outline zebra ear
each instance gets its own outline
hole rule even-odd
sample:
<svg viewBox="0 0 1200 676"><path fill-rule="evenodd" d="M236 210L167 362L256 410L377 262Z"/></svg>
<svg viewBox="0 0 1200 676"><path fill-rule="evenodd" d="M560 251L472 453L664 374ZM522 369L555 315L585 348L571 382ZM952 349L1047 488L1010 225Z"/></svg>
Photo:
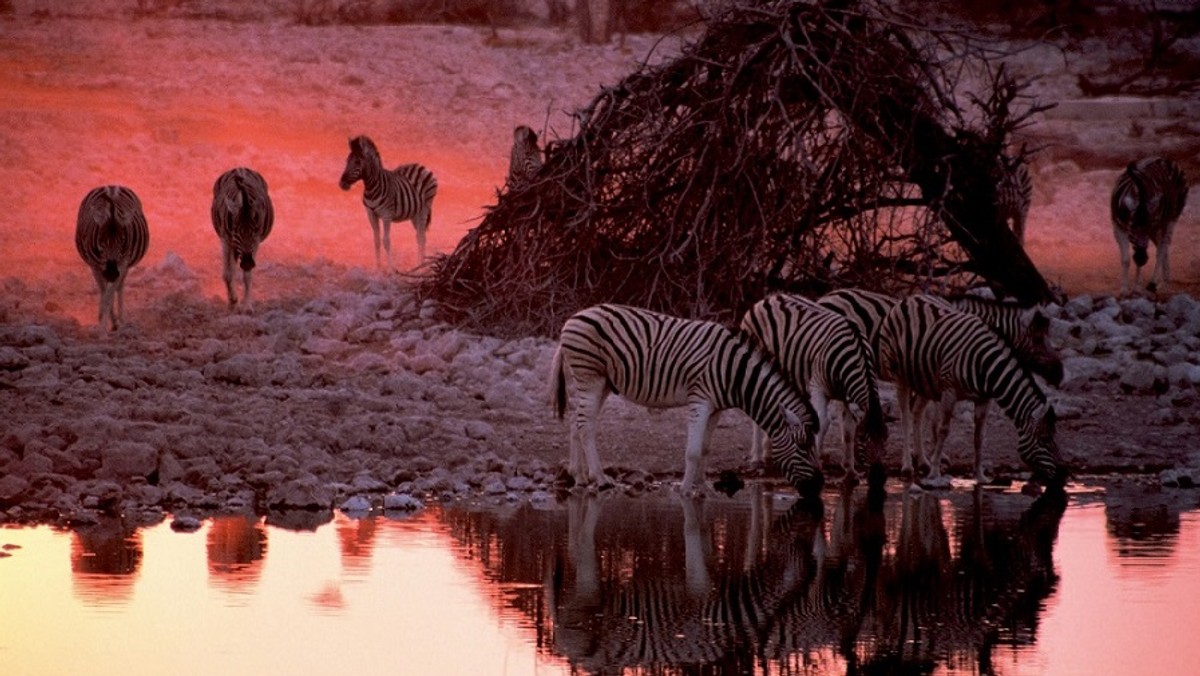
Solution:
<svg viewBox="0 0 1200 676"><path fill-rule="evenodd" d="M1050 328L1050 319L1039 309L1035 309L1032 317L1030 323L1031 330L1039 334L1045 333Z"/></svg>
<svg viewBox="0 0 1200 676"><path fill-rule="evenodd" d="M1047 429L1052 432L1054 431L1056 424L1056 412L1052 406L1048 408L1044 418L1044 422Z"/></svg>

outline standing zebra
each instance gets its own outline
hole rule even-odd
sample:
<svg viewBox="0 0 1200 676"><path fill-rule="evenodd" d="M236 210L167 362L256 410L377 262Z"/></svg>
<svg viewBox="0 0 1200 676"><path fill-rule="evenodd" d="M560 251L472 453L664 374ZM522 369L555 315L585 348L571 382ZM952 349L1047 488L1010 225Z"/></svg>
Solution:
<svg viewBox="0 0 1200 676"><path fill-rule="evenodd" d="M942 301L914 295L899 302L885 318L880 331L878 356L881 375L897 383L904 438L903 472L912 473L914 444L925 462L923 426L919 424L928 401L940 401L941 418L935 432L934 451L928 479L930 483L941 481L940 464L947 426L956 400L969 399L976 402L975 462L977 478L981 478L982 431L979 404L995 399L1018 430L1018 456L1033 469L1035 478L1060 487L1065 481L1066 469L1060 460L1055 436L1055 412L1029 372L1020 363L1007 343L976 316L951 309Z"/></svg>
<svg viewBox="0 0 1200 676"><path fill-rule="evenodd" d="M856 327L847 317L799 296L775 294L755 304L746 314L741 323L741 330L751 336L764 350L773 355L780 366L798 387L807 391L819 420L814 449L820 454L829 421L828 406L830 402L842 402L853 421L850 425L843 425L844 454L843 463L847 484L856 480L855 453L859 427L865 425L866 456L878 483L882 480L880 461L887 432L876 384L874 358ZM760 430L756 429L750 457L755 464L762 463L765 453Z"/></svg>
<svg viewBox="0 0 1200 676"><path fill-rule="evenodd" d="M1032 180L1027 164L1022 157L1001 156L997 160L996 173L997 211L1002 221L1009 225L1021 246L1024 247L1025 241L1026 220L1032 199Z"/></svg>
<svg viewBox="0 0 1200 676"><path fill-rule="evenodd" d="M251 308L251 286L252 272L256 264L255 257L259 244L267 238L273 226L274 213L266 182L260 174L246 167L238 167L224 173L214 182L211 214L213 226L222 244L223 260L223 277L227 290L229 304L232 308L237 301L233 283L235 262L243 270L243 306Z"/></svg>
<svg viewBox="0 0 1200 676"><path fill-rule="evenodd" d="M689 421L682 490L693 493L704 476L703 464L707 441L723 409L740 408L771 437L777 465L802 495L814 495L824 482L812 445L818 419L808 400L750 339L713 322L682 319L634 307L606 304L584 309L565 321L551 371L556 414L563 418L569 396L575 412L570 437L570 471L578 484L608 484L596 450L595 424L602 406L609 393L616 393L633 402L652 408L689 407Z"/></svg>
<svg viewBox="0 0 1200 676"><path fill-rule="evenodd" d="M529 127L521 124L514 129L513 138L507 182L510 188L524 185L532 181L543 165L542 152L538 144L537 134Z"/></svg>
<svg viewBox="0 0 1200 676"><path fill-rule="evenodd" d="M103 326L106 314L109 318L111 329L116 330L123 315L123 290L129 269L142 259L148 247L149 233L141 202L132 190L124 186L110 185L93 189L84 197L78 212L75 242L80 256L91 269L100 291L99 324ZM116 311L114 312L114 292L116 297Z"/></svg>
<svg viewBox="0 0 1200 676"><path fill-rule="evenodd" d="M356 182L362 179L364 186L363 201L373 232L377 268L381 266L380 255L380 221L383 225L383 246L387 255L388 269L394 269L390 244L390 228L392 222L411 220L415 230L420 262L425 261L425 243L432 212L432 202L437 192L437 180L428 169L418 164L404 164L391 171L384 170L378 148L367 136L359 136L349 140L350 151L339 184L342 190L348 190Z"/></svg>
<svg viewBox="0 0 1200 676"><path fill-rule="evenodd" d="M1189 186L1181 169L1171 161L1160 157L1151 157L1129 164L1117 180L1111 198L1111 216L1122 268L1121 293L1129 293L1129 244L1133 244L1133 260L1136 266L1134 285L1140 285L1142 268L1148 260L1147 251L1148 243L1153 242L1156 247L1156 264L1146 289L1154 293L1161 274L1162 292L1166 293L1169 280L1169 268L1168 255L1174 227L1185 205Z"/></svg>

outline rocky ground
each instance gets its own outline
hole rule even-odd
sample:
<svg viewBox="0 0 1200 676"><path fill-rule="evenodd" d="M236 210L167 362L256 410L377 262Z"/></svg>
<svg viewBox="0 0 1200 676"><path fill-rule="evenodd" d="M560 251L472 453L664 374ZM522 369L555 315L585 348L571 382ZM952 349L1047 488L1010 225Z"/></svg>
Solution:
<svg viewBox="0 0 1200 676"><path fill-rule="evenodd" d="M262 274L313 274L323 279L321 294L263 302L254 314L237 313L188 291L196 276L180 261L166 261L143 275L178 290L136 315L116 334L28 315L28 292L9 280L0 313L0 403L8 420L0 443L0 520L86 520L107 509L152 515L183 507L197 509L383 507L384 501L431 500L482 494L511 499L550 499L566 453L566 424L553 418L548 399L548 373L554 342L546 339L502 340L465 334L433 319L433 307L416 307L401 281L353 271L265 268ZM1059 443L1077 473L1159 473L1168 485L1200 481L1200 301L1179 294L1164 302L1079 296L1052 308L1053 336L1065 359L1066 381L1051 396L1060 417ZM600 439L603 459L625 490L636 492L668 484L681 473L685 423L681 411L651 413L613 398L605 410ZM727 415L715 441L709 472L742 468L750 439L749 422L739 414ZM1000 474L1019 477L1026 471L1016 456L1014 427L998 413L989 422L987 463ZM970 476L969 410L964 408L949 444L952 472ZM898 468L898 438L889 445L889 466ZM831 474L838 454L827 452ZM890 390L884 406L896 412Z"/></svg>

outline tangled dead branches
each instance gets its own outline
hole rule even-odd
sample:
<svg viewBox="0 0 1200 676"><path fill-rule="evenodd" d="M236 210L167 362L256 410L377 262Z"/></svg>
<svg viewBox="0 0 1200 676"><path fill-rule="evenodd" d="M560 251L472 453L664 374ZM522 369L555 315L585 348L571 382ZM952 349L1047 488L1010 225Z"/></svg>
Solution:
<svg viewBox="0 0 1200 676"><path fill-rule="evenodd" d="M730 5L710 22L705 34L673 61L641 69L603 91L578 114L578 134L547 146L545 164L534 181L509 189L452 253L437 260L418 292L438 303L446 318L483 332L503 335L554 334L569 313L598 302L621 302L681 315L731 321L770 290L814 293L849 285L889 290L916 285L961 285L976 273L1031 303L1050 295L1045 283L996 214L993 172L1010 132L1028 117L1010 112L1020 88L1001 72L975 82L984 93L965 97L970 59L983 63L966 38L926 30L874 1L830 0L814 3L793 0ZM975 118L968 120L958 101L974 100Z"/></svg>

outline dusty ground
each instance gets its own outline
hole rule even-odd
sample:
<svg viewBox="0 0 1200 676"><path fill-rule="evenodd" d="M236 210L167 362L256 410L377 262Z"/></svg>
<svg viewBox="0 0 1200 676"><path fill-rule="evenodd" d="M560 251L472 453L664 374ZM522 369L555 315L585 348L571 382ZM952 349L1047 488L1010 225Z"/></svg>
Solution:
<svg viewBox="0 0 1200 676"><path fill-rule="evenodd" d="M118 498L150 508L178 503L297 502L362 492L544 489L565 456L565 426L551 419L544 393L551 343L531 340L508 343L456 333L410 305L401 279L377 276L358 188L344 194L335 187L351 134L373 135L389 165L420 160L439 176L430 250L448 251L491 201L504 176L512 128L519 123L569 136L570 111L646 57L657 38L631 35L625 47L586 47L551 29L489 31L455 26L303 27L282 19L249 22L18 14L0 20L0 244L5 259L0 294L0 505L0 518L23 519L92 508ZM1200 346L1185 311L1173 320L1165 303L1140 320L1128 306L1116 310L1129 335L1096 334L1086 322L1116 287L1118 270L1107 212L1108 191L1124 159L1157 152L1175 155L1197 177L1198 101L1074 103L1073 73L1080 63L1048 48L1015 56L1014 67L1047 76L1034 92L1040 100L1065 103L1026 131L1030 142L1049 144L1035 165L1035 200L1029 226L1029 253L1047 276L1073 296L1096 296L1078 316L1060 315L1058 341L1066 356L1108 363L1103 373L1093 367L1054 396L1064 414L1059 439L1079 470L1148 472L1181 465L1200 449L1200 416L1195 381L1173 364L1195 365ZM94 329L96 291L72 244L75 211L86 190L103 183L127 183L143 198L152 233L151 250L128 284L128 327L113 336ZM238 163L253 166L266 175L276 207L277 228L260 252L256 315L230 315L221 298L217 242L208 219L212 180ZM685 425L677 412L654 414L610 404L601 441L608 464L656 474L679 473ZM1178 226L1172 258L1176 289L1200 296L1200 199L1194 195ZM750 434L736 412L718 432L711 468L739 466ZM989 430L990 464L1018 472L1011 425L995 414ZM415 265L411 232L403 223L392 235L400 266ZM968 425L959 423L951 441L955 470L965 471ZM1122 382L1139 362L1150 379ZM1174 343L1186 351L1181 361L1163 356Z"/></svg>

